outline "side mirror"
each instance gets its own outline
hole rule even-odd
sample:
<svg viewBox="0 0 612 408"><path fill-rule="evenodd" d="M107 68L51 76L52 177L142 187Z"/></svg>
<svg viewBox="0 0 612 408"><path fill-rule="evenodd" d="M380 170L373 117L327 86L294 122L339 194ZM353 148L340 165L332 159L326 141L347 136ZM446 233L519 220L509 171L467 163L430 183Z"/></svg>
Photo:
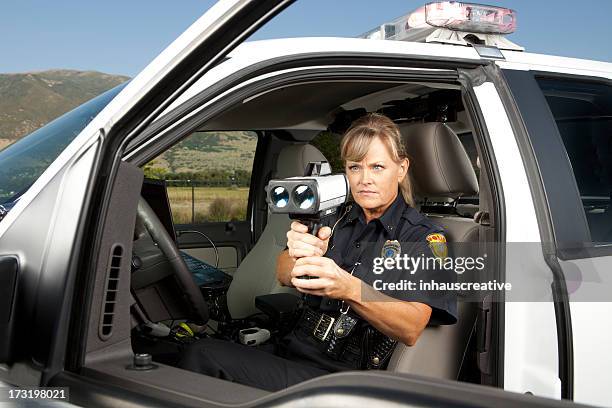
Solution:
<svg viewBox="0 0 612 408"><path fill-rule="evenodd" d="M14 348L16 329L16 312L19 268L19 261L17 257L11 256L0 256L0 352L0 363L12 363L14 356Z"/></svg>

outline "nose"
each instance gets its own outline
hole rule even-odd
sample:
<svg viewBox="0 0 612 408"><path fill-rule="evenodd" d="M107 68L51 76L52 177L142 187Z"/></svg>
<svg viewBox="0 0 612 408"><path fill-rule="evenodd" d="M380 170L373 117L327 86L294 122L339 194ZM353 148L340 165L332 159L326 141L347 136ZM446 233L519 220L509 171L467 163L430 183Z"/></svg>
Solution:
<svg viewBox="0 0 612 408"><path fill-rule="evenodd" d="M372 184L373 180L372 179L372 174L370 170L366 167L364 167L361 172L359 183L363 185L368 185Z"/></svg>

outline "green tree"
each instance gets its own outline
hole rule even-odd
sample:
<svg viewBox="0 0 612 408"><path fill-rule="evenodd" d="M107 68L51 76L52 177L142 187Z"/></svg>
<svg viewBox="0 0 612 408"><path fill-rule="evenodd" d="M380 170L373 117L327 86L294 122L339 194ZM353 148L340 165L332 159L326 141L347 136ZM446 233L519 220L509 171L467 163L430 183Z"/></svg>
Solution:
<svg viewBox="0 0 612 408"><path fill-rule="evenodd" d="M312 141L311 144L321 151L328 161L334 173L344 173L344 167L340 155L340 145L341 135L336 134L328 131L323 131L316 136Z"/></svg>

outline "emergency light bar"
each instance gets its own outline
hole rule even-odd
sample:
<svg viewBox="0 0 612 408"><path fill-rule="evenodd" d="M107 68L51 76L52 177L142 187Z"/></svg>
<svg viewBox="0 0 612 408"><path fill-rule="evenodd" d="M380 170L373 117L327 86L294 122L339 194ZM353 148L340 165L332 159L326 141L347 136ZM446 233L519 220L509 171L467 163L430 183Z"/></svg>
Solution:
<svg viewBox="0 0 612 408"><path fill-rule="evenodd" d="M382 25L360 36L360 38L409 41L441 42L462 45L481 45L497 47L501 49L523 50L524 49L508 40L503 36L515 32L517 19L515 11L507 8L454 1L431 2L409 14Z"/></svg>
<svg viewBox="0 0 612 408"><path fill-rule="evenodd" d="M509 34L514 32L516 28L516 12L510 9L492 6L474 4L450 1L444 2L430 3L410 14L407 24L411 28L421 28L426 24L431 26L461 31L495 34Z"/></svg>

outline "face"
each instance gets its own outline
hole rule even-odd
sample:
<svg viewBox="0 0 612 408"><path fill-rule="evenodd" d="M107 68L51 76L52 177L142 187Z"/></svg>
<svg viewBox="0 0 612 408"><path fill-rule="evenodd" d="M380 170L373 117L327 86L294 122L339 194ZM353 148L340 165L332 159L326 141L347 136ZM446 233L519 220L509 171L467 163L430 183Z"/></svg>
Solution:
<svg viewBox="0 0 612 408"><path fill-rule="evenodd" d="M353 197L356 203L360 205L364 210L374 212L384 212L391 204L397 196L399 184L406 176L409 163L405 158L400 164L394 161L387 147L379 137L372 140L366 155L361 162L347 161L345 169Z"/></svg>

